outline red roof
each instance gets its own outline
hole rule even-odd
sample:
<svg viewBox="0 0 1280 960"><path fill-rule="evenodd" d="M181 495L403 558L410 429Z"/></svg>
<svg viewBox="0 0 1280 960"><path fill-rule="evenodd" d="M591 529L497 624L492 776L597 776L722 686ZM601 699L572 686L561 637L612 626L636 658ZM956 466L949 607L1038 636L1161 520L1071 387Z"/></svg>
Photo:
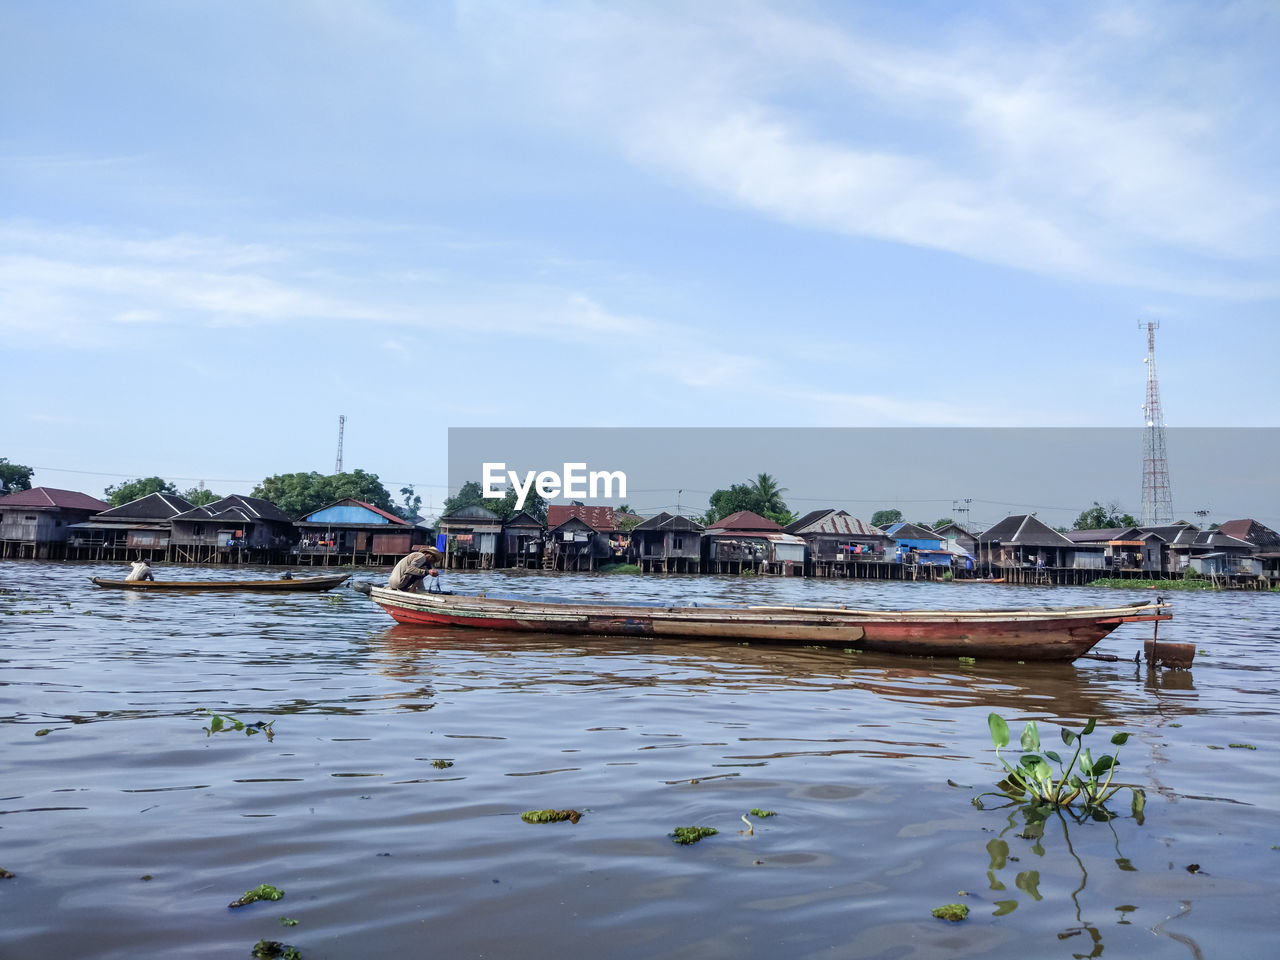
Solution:
<svg viewBox="0 0 1280 960"><path fill-rule="evenodd" d="M404 525L411 525L405 519L381 509L367 502L352 499L351 502L367 509L385 518L394 523Z"/></svg>
<svg viewBox="0 0 1280 960"><path fill-rule="evenodd" d="M100 512L110 508L110 504L80 492L46 487L36 487L29 490L19 491L0 498L0 507L27 507L60 508Z"/></svg>
<svg viewBox="0 0 1280 960"><path fill-rule="evenodd" d="M548 528L554 528L572 518L576 517L598 532L606 533L617 531L617 526L613 508L606 506L583 506L575 505L548 505Z"/></svg>
<svg viewBox="0 0 1280 960"><path fill-rule="evenodd" d="M775 522L748 510L743 510L731 514L707 528L707 532L722 531L754 531L783 532L783 527Z"/></svg>

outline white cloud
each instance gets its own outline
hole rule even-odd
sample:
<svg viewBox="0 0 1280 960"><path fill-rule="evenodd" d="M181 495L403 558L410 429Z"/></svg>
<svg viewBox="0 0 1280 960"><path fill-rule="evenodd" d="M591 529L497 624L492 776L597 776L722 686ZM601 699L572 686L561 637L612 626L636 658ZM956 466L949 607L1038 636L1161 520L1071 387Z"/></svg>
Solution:
<svg viewBox="0 0 1280 960"><path fill-rule="evenodd" d="M1196 23L1180 23L1176 9L1147 14L1118 5L1093 19L1064 13L1045 39L1027 40L1009 33L939 29L927 42L901 43L859 28L806 18L788 6L682 7L604 8L590 6L549 7L502 19L482 13L463 19L516 96L552 121L613 140L635 160L717 198L799 226L931 248L1049 275L1181 293L1250 298L1280 295L1274 269L1280 250L1271 128L1244 73L1198 84L1193 64L1213 51L1197 48Z"/></svg>

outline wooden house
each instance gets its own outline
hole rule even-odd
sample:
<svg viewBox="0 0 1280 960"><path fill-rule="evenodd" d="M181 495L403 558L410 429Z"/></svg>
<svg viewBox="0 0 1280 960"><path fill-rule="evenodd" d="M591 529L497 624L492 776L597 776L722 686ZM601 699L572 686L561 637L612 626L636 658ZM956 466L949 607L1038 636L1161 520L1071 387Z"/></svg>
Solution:
<svg viewBox="0 0 1280 960"><path fill-rule="evenodd" d="M607 534L597 530L577 515L571 515L562 522L548 529L546 544L543 556L544 569L569 571L592 570L613 558L613 551Z"/></svg>
<svg viewBox="0 0 1280 960"><path fill-rule="evenodd" d="M496 513L478 505L471 505L457 510L440 518L437 524L437 533L445 537L443 565L445 569L492 569L496 566L502 530L502 522Z"/></svg>
<svg viewBox="0 0 1280 960"><path fill-rule="evenodd" d="M293 551L301 565L328 565L348 563L358 565L392 565L410 552L414 546L430 542L429 535L415 524L369 503L351 498L345 498L310 513L294 522L300 536Z"/></svg>
<svg viewBox="0 0 1280 960"><path fill-rule="evenodd" d="M628 555L644 572L679 573L699 573L701 569L703 525L692 519L664 511L656 516L643 521L632 529Z"/></svg>
<svg viewBox="0 0 1280 960"><path fill-rule="evenodd" d="M164 559L169 549L173 518L195 508L188 500L174 494L156 492L96 514L86 521L74 524L68 546L68 556L75 559L129 561L139 558Z"/></svg>
<svg viewBox="0 0 1280 960"><path fill-rule="evenodd" d="M893 540L892 560L903 565L904 576L936 578L952 568L955 556L945 542L945 538L928 527L904 521L900 521L885 527L885 534Z"/></svg>
<svg viewBox="0 0 1280 960"><path fill-rule="evenodd" d="M1029 583L1054 583L1054 571L1074 570L1078 553L1085 558L1095 553L1100 567L1101 551L1088 544L1076 544L1032 515L1011 515L979 535L980 562L994 575L1012 582ZM1095 571L1092 576L1100 575Z"/></svg>
<svg viewBox="0 0 1280 960"><path fill-rule="evenodd" d="M1122 577L1145 577L1158 576L1164 573L1164 552L1165 542L1159 534L1134 527L1124 528L1104 528L1068 531L1064 536L1077 546L1075 567L1082 568L1087 566L1079 561L1086 557L1096 557L1098 562L1088 566L1099 570L1099 576Z"/></svg>
<svg viewBox="0 0 1280 960"><path fill-rule="evenodd" d="M1280 552L1280 533L1255 520L1249 519L1227 521L1219 525L1218 532L1235 538L1249 544L1255 553Z"/></svg>
<svg viewBox="0 0 1280 960"><path fill-rule="evenodd" d="M207 505L196 507L172 518L171 527L169 559L178 562L205 563L286 562L296 534L292 520L274 504L264 499L232 494Z"/></svg>
<svg viewBox="0 0 1280 960"><path fill-rule="evenodd" d="M1193 545L1201 529L1185 521L1179 521L1173 524L1154 526L1141 526L1136 529L1143 534L1151 534L1158 538L1161 544L1160 572L1166 575L1178 576L1187 568Z"/></svg>
<svg viewBox="0 0 1280 960"><path fill-rule="evenodd" d="M93 515L110 508L110 504L80 492L47 487L36 487L29 490L17 491L0 498L0 558L59 559L64 557L74 524L86 521Z"/></svg>
<svg viewBox="0 0 1280 960"><path fill-rule="evenodd" d="M886 558L892 554L894 542L883 530L851 515L843 510L828 508L812 511L786 527L785 532L799 537L806 542L806 572L817 577L873 577L884 573Z"/></svg>
<svg viewBox="0 0 1280 960"><path fill-rule="evenodd" d="M1225 533L1220 529L1214 530L1202 530L1196 536L1191 546L1188 563L1192 570L1198 573L1232 577L1258 577L1262 575L1263 565L1256 557L1251 544Z"/></svg>
<svg viewBox="0 0 1280 960"><path fill-rule="evenodd" d="M542 522L523 510L502 524L501 564L506 567L529 568L537 568L541 566L544 547L546 542L546 530Z"/></svg>
<svg viewBox="0 0 1280 960"><path fill-rule="evenodd" d="M705 570L711 573L741 573L745 571L788 576L803 575L806 545L803 539L787 532L777 523L751 511L738 511L707 527L703 535Z"/></svg>
<svg viewBox="0 0 1280 960"><path fill-rule="evenodd" d="M548 510L548 547L556 547L556 540L550 536L551 532L561 528L567 520L575 518L584 522L594 534L591 538L592 569L600 563L623 560L624 544L630 542L630 534L624 535L619 529L615 512L611 506L594 506L575 502L567 505L549 505ZM556 568L560 561L544 554L544 568ZM563 545L568 541L560 540L563 553Z"/></svg>

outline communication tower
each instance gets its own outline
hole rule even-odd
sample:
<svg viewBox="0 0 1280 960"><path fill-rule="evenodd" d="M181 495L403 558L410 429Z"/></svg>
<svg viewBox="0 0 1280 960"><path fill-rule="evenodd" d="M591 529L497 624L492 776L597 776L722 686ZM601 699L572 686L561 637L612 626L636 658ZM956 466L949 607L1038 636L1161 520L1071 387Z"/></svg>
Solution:
<svg viewBox="0 0 1280 960"><path fill-rule="evenodd" d="M334 473L339 474L343 473L343 443L345 420L345 415L339 415L338 422L338 433L337 450Z"/></svg>
<svg viewBox="0 0 1280 960"><path fill-rule="evenodd" d="M1147 367L1146 400L1143 406L1144 419L1143 470L1141 509L1143 526L1173 523L1173 510L1166 449L1166 428L1161 406L1155 356L1155 331L1158 327L1158 321L1148 321L1147 326L1148 353L1145 362Z"/></svg>

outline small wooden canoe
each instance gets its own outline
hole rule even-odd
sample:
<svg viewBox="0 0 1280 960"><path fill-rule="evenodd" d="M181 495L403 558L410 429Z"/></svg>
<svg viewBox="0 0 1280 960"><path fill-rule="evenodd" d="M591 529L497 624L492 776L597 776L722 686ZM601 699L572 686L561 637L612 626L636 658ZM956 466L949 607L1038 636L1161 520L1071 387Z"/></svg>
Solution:
<svg viewBox="0 0 1280 960"><path fill-rule="evenodd" d="M1164 601L1115 607L1050 607L1013 610L938 611L934 610L882 611L794 606L713 607L701 606L652 606L549 602L504 598L395 590L361 583L356 585L400 623L456 626L506 631L746 641L795 645L823 645L924 656L963 656L1032 661L1071 661L1084 654L1122 623L1172 619L1169 606Z"/></svg>
<svg viewBox="0 0 1280 960"><path fill-rule="evenodd" d="M218 591L284 592L322 592L336 587L351 577L350 573L306 578L259 580L163 580L139 581L117 580L94 577L91 581L100 587L147 591L171 592Z"/></svg>

